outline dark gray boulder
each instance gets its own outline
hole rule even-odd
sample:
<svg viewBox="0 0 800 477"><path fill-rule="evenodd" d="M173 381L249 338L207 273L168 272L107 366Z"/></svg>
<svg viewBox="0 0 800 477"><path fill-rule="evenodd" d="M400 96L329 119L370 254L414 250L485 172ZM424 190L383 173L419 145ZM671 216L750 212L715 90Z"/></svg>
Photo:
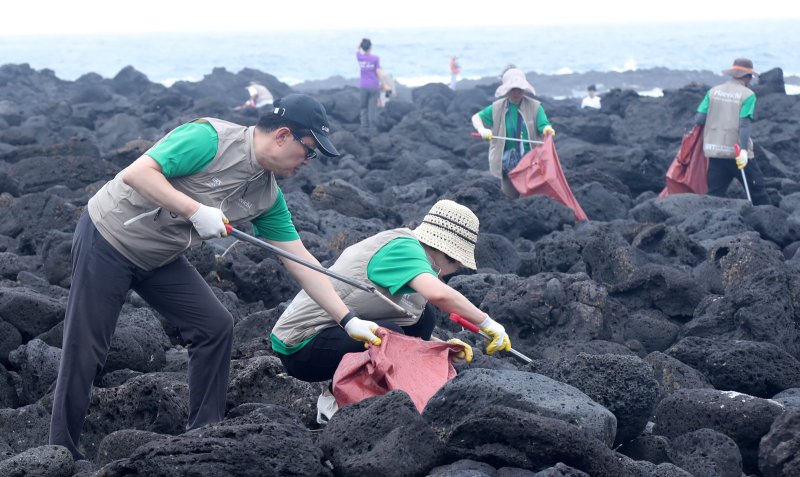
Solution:
<svg viewBox="0 0 800 477"><path fill-rule="evenodd" d="M33 339L9 354L9 360L11 364L21 377L22 385L21 402L25 404L33 403L45 394L49 388L57 379L61 355L61 349L50 346L38 339Z"/></svg>
<svg viewBox="0 0 800 477"><path fill-rule="evenodd" d="M761 440L758 453L758 467L764 477L774 477L800 475L800 410L788 410L776 418L769 431Z"/></svg>
<svg viewBox="0 0 800 477"><path fill-rule="evenodd" d="M681 340L668 350L669 355L703 372L716 389L735 391L763 398L768 398L785 389L800 386L800 361L773 344L753 341L716 339L695 337L689 337Z"/></svg>
<svg viewBox="0 0 800 477"><path fill-rule="evenodd" d="M244 477L329 476L330 472L322 464L322 451L314 444L310 435L293 414L278 406L269 406L257 410L247 415L199 428L178 436L155 440L138 447L130 457L112 462L99 470L95 475L99 477L119 477L133 475L158 475L166 477L193 475L240 476Z"/></svg>
<svg viewBox="0 0 800 477"><path fill-rule="evenodd" d="M498 467L505 466L536 470L543 470L560 462L594 476L622 476L623 468L613 452L602 442L592 437L582 428L562 420L543 416L504 406L490 405L480 408L450 429L446 436L448 459L471 459L486 462Z"/></svg>
<svg viewBox="0 0 800 477"><path fill-rule="evenodd" d="M89 459L93 458L102 439L112 432L124 429L136 429L174 435L184 432L188 414L188 385L165 374L151 373L135 377L116 387L110 388L95 388L91 397L81 439L81 450Z"/></svg>
<svg viewBox="0 0 800 477"><path fill-rule="evenodd" d="M64 318L65 304L59 301L25 288L0 288L0 317L13 326L19 331L25 341L32 339L37 335L50 329Z"/></svg>
<svg viewBox="0 0 800 477"><path fill-rule="evenodd" d="M711 429L699 429L699 430L686 433L672 439L668 454L673 463L694 475L725 477L740 477L742 473L742 458L736 443L730 437Z"/></svg>
<svg viewBox="0 0 800 477"><path fill-rule="evenodd" d="M396 476L419 475L440 463L445 448L426 420L422 418L408 395L401 391L394 391L385 395L372 398L343 407L335 414L319 436L317 443L332 464L336 475L347 476L374 475Z"/></svg>
<svg viewBox="0 0 800 477"><path fill-rule="evenodd" d="M133 429L126 429L115 431L103 438L99 445L93 462L101 467L115 460L127 458L139 447L150 442L164 440L171 436L149 431L144 431Z"/></svg>
<svg viewBox="0 0 800 477"><path fill-rule="evenodd" d="M680 326L669 318L666 314L656 309L646 309L635 311L625 318L623 324L623 336L625 340L637 340L647 352L662 351L666 349L675 342L679 332Z"/></svg>
<svg viewBox="0 0 800 477"><path fill-rule="evenodd" d="M681 389L713 389L713 387L704 374L691 366L669 355L659 352L653 352L644 357L645 361L649 363L653 369L653 375L658 382L663 393L667 394L671 394Z"/></svg>
<svg viewBox="0 0 800 477"><path fill-rule="evenodd" d="M502 235L487 233L480 233L475 248L475 259L477 264L480 269L492 269L503 274L516 272L518 268L520 260L513 243Z"/></svg>
<svg viewBox="0 0 800 477"><path fill-rule="evenodd" d="M659 384L653 377L653 370L646 362L636 356L602 355L592 355L582 353L573 358L563 358L557 361L543 360L531 364L534 370L555 380L572 385L613 413L617 421L617 430L615 443L620 444L633 439L643 431L661 394Z"/></svg>
<svg viewBox="0 0 800 477"><path fill-rule="evenodd" d="M123 312L120 316L111 343L111 347L102 373L107 373L123 369L129 369L134 371L149 372L161 370L166 361L165 351L170 345L170 341L159 320L150 308L136 308L128 312Z"/></svg>
<svg viewBox="0 0 800 477"><path fill-rule="evenodd" d="M584 429L587 435L609 446L613 444L616 433L617 421L611 412L574 387L542 375L523 371L471 369L460 374L449 382L432 397L422 414L441 435L450 435L454 427L465 421L471 420L473 414L489 406L515 408L523 413L563 420Z"/></svg>
<svg viewBox="0 0 800 477"><path fill-rule="evenodd" d="M677 391L660 402L656 408L654 433L665 436L671 439L683 434L705 428L711 429L726 435L735 441L741 451L744 472L754 472L757 468L759 443L762 437L768 433L775 418L783 412L784 408L776 402L730 391L722 391L706 389L683 389Z"/></svg>
<svg viewBox="0 0 800 477"><path fill-rule="evenodd" d="M463 459L450 464L438 466L428 471L427 477L496 477L496 469L489 464L468 459Z"/></svg>
<svg viewBox="0 0 800 477"><path fill-rule="evenodd" d="M287 376L279 359L274 356L259 356L253 358L233 361L231 367L231 375L228 390L226 407L230 409L245 403L267 403L281 406L297 414L305 425L310 425L315 422L316 412L316 399L322 389L314 383L308 383Z"/></svg>
<svg viewBox="0 0 800 477"><path fill-rule="evenodd" d="M61 446L47 445L39 447L32 448L6 460L0 461L0 475L7 477L68 477L73 475L74 462L71 453L65 448Z"/></svg>
<svg viewBox="0 0 800 477"><path fill-rule="evenodd" d="M49 436L50 416L49 409L37 404L32 404L15 409L0 409L0 441L4 440L16 454L29 449L47 445Z"/></svg>

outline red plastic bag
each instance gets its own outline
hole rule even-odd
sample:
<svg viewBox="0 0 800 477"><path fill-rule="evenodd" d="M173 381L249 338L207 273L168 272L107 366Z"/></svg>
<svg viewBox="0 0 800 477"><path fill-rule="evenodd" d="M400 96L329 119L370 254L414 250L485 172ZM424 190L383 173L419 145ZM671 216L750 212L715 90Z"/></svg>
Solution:
<svg viewBox="0 0 800 477"><path fill-rule="evenodd" d="M381 346L372 346L364 352L346 354L340 363L333 378L333 393L339 406L359 402L367 398L385 394L393 390L402 390L409 395L420 413L433 395L448 381L458 375L450 362L450 354L461 351L463 347L438 341L425 341L420 338L406 336L381 327L377 333L382 340Z"/></svg>
<svg viewBox="0 0 800 477"><path fill-rule="evenodd" d="M708 190L707 181L708 159L703 152L703 126L696 125L691 132L683 137L680 148L666 174L666 185L658 197L663 198L673 194L689 193L706 194Z"/></svg>
<svg viewBox="0 0 800 477"><path fill-rule="evenodd" d="M517 166L508 173L509 178L516 190L523 196L538 194L546 195L563 204L573 210L577 221L588 220L588 218L570 189L560 164L552 137L548 134L544 139L544 144L533 148L522 158Z"/></svg>

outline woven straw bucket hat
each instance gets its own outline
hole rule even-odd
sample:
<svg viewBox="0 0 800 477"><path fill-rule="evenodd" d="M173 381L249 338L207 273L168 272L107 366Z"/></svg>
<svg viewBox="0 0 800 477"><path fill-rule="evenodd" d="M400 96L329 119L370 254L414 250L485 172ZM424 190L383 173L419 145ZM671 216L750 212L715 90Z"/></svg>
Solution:
<svg viewBox="0 0 800 477"><path fill-rule="evenodd" d="M474 256L474 251L479 229L479 221L476 215L467 207L450 200L441 200L434 204L419 226L414 230L414 234L420 242L442 252L451 258L456 260L469 269L476 270L477 268Z"/></svg>

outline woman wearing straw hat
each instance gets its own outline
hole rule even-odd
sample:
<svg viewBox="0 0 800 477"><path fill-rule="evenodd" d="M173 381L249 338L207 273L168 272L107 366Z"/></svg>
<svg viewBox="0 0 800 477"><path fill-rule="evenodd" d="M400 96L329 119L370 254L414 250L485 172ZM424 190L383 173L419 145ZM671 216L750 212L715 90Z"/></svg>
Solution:
<svg viewBox="0 0 800 477"><path fill-rule="evenodd" d="M475 270L474 250L479 227L479 220L469 208L449 200L441 200L434 205L416 229L399 228L379 233L345 249L330 270L373 284L383 297L338 281L333 283L337 293L352 311L338 324L303 291L296 296L279 319L270 335L273 350L278 354L288 374L307 382L327 381L332 378L342 358L346 353L363 351L365 343L380 345L381 339L373 333L381 326L395 331L429 340L435 325L435 317L431 304L448 313L457 313L478 326L493 338L485 350L489 354L512 348L504 327L482 312L461 294L441 281L440 277L454 274L461 266ZM318 422L323 423L339 408L327 388L318 400ZM459 340L449 340L465 347L460 358L470 362L472 355L471 347ZM364 337L360 342L352 336Z"/></svg>
<svg viewBox="0 0 800 477"><path fill-rule="evenodd" d="M696 124L705 126L703 133L703 152L709 159L707 182L709 195L725 197L731 181L735 179L741 182L745 176L754 205L767 205L772 204L765 188L763 174L754 158L753 143L750 135L756 100L756 94L748 87L753 77L758 75L751 60L744 58L734 59L732 67L722 71L731 78L726 82L710 89L698 107L695 119ZM746 168L746 173L738 173Z"/></svg>
<svg viewBox="0 0 800 477"><path fill-rule="evenodd" d="M517 198L519 194L509 180L507 174L516 164L522 156L530 150L530 143L496 139L492 140L494 136L515 137L525 140L541 140L541 136L555 133L540 102L524 94L535 95L535 90L527 80L523 71L513 67L507 69L502 76L502 83L495 92L495 97L499 98L490 105L472 116L472 124L483 139L490 141L489 158L490 173L501 179L501 189L508 197Z"/></svg>

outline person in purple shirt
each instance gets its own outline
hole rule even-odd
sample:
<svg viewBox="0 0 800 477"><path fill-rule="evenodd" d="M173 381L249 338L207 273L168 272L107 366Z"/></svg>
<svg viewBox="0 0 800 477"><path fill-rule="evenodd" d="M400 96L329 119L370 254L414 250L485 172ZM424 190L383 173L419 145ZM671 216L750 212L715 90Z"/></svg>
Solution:
<svg viewBox="0 0 800 477"><path fill-rule="evenodd" d="M380 60L378 56L371 53L372 44L370 39L364 38L361 41L356 51L356 55L360 69L360 86L361 90L360 99L361 105L360 122L362 130L369 131L375 127L375 123L378 104L378 100L383 82L383 75L380 66Z"/></svg>

